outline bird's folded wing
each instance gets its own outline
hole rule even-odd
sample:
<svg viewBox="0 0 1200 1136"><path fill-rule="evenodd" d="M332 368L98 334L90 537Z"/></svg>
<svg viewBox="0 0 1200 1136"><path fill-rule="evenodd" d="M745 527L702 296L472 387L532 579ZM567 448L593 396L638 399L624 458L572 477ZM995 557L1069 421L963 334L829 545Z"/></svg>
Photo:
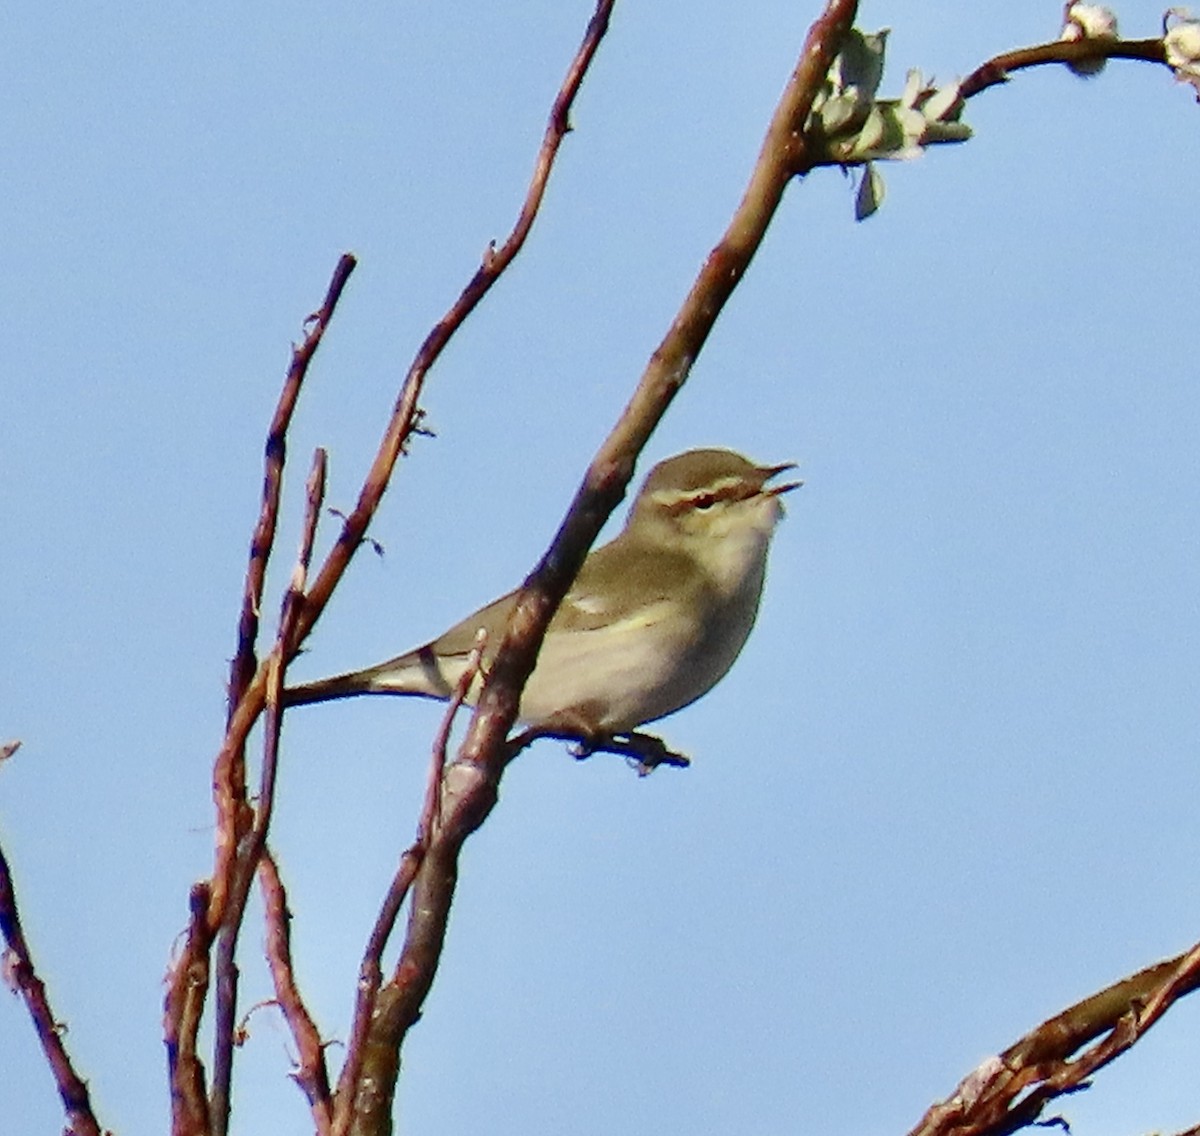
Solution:
<svg viewBox="0 0 1200 1136"><path fill-rule="evenodd" d="M588 558L551 622L550 633L590 631L635 617L638 611L656 609L668 598L683 600L707 583L690 557L658 548L648 555L645 550L626 540L606 544ZM489 639L484 655L485 665L493 658L515 605L517 590L504 595L457 624L429 645L440 658L464 657L472 650L480 627L486 628Z"/></svg>

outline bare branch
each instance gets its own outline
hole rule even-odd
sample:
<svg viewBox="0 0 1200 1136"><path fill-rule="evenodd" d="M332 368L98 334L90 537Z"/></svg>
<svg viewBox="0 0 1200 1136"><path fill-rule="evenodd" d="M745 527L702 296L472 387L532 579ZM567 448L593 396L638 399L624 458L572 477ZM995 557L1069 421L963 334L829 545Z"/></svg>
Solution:
<svg viewBox="0 0 1200 1136"><path fill-rule="evenodd" d="M231 1099L232 1068L236 1029L238 972L235 957L249 892L265 847L273 810L277 771L282 708L281 699L284 672L290 656L287 645L293 641L304 602L304 591L326 484L326 456L323 449L316 450L307 486L306 510L297 560L289 586L283 598L278 639L267 661L267 712L259 792L251 829L236 852L232 885L217 939L216 962L216 993L213 1071L210 1111L214 1134L223 1136L227 1128Z"/></svg>
<svg viewBox="0 0 1200 1136"><path fill-rule="evenodd" d="M295 979L290 943L290 912L287 906L286 892L270 849L264 849L258 868L258 879L266 910L265 917L267 932L265 952L272 976L276 998L296 1044L299 1068L294 1077L307 1097L318 1136L328 1136L332 1126L333 1104L324 1050L318 1029L304 1002Z"/></svg>
<svg viewBox="0 0 1200 1136"><path fill-rule="evenodd" d="M183 1107L195 1085L203 1082L203 1070L196 1055L195 1035L185 1036L181 1022L197 1030L207 992L208 955L220 927L227 925L228 907L237 892L243 896L248 884L238 849L251 826L245 799L244 746L250 730L265 708L274 662L259 663L247 680L261 594L261 581L274 534L278 503L278 474L285 454L284 435L304 369L292 366L268 444L268 471L263 514L253 542L238 657L232 689L240 691L214 764L213 785L218 817L214 873L204 893L207 922L202 931L193 920L180 959L171 975L166 1001L168 1046L172 1056L173 1099ZM538 210L556 154L569 126L569 110L606 26L613 0L601 0L584 43L556 100L524 205L508 239L489 255L448 312L426 338L409 369L381 443L358 500L303 604L296 605L295 626L277 639L276 652L285 666L300 647L361 543L405 443L419 423L418 401L428 371L458 328L520 251ZM193 1121L176 1112L176 1136L208 1129L209 1118L192 1109ZM218 994L225 1007L217 1036L231 1036L233 992L228 988ZM341 290L331 286L326 304L317 317L315 347ZM226 1107L228 1073L222 1068L220 1097ZM221 971L228 980L234 979L231 954ZM227 1119L215 1117L219 1136Z"/></svg>
<svg viewBox="0 0 1200 1136"><path fill-rule="evenodd" d="M1011 73L1022 69L1049 64L1076 64L1111 58L1129 59L1167 64L1162 39L1126 40L1098 38L1084 38L1076 40L1057 40L1000 54L981 65L963 80L960 91L962 98L970 98L991 87L1007 82Z"/></svg>
<svg viewBox="0 0 1200 1136"><path fill-rule="evenodd" d="M164 1038L168 1059L168 1075L172 1105L172 1136L202 1136L209 1132L209 1115L204 1069L198 1053L198 1035L210 973L209 953L213 936L209 926L210 890L207 881L193 885L189 897L190 919L179 954L169 969L167 991L164 1001Z"/></svg>
<svg viewBox="0 0 1200 1136"><path fill-rule="evenodd" d="M309 326L301 347L295 347L266 443L263 503L252 540L239 626L239 642L230 679L230 715L225 742L214 764L213 787L217 813L215 860L212 881L193 886L190 899L191 918L180 952L169 971L164 1006L164 1038L167 1047L174 1136L210 1133L213 1119L204 1090L205 1077L197 1040L210 978L210 951L225 920L230 889L239 886L244 903L269 818L275 759L264 762L267 796L260 796L258 815L260 833L253 834L254 820L246 798L244 746L250 722L239 733L232 724L252 675L259 675L265 701L267 670L256 663L256 648L263 583L276 532L287 431L308 368L356 262L347 254L337 264L321 308L305 321ZM241 915L238 910L223 972L222 1019L216 1033L218 1056L231 1045L236 1005L232 952ZM225 1131L231 1061L227 1055L219 1060L217 1125ZM242 862L243 876L236 880L238 849L249 834L258 851ZM307 569L317 510L311 507L301 559ZM284 619L293 624L303 605L294 601ZM280 629L286 643L296 641L295 628ZM273 662L276 688L282 683L281 666ZM277 641L274 659L284 658ZM272 732L277 741L277 717Z"/></svg>
<svg viewBox="0 0 1200 1136"><path fill-rule="evenodd" d="M535 220L561 143L570 129L569 112L607 27L614 0L598 0L597 8L554 103L538 154L532 179L514 227L499 248L490 246L482 263L455 302L425 338L410 365L375 458L367 474L359 498L309 592L292 649L297 650L304 641L361 544L407 440L418 429L421 413L418 403L428 373L450 340L521 250ZM266 676L261 665L230 718L226 737L217 758L218 772L235 762L237 752L262 709ZM223 890L219 880L215 892L220 899Z"/></svg>
<svg viewBox="0 0 1200 1136"><path fill-rule="evenodd" d="M464 670L458 681L432 747L425 797L415 841L404 853L380 911L360 964L358 994L346 1059L339 1080L333 1136L345 1136L354 1114L354 1096L362 1071L368 1032L382 978L382 954L399 913L432 838L440 809L442 780L445 771L448 739L455 718L477 674L486 645L486 631L480 629Z"/></svg>
<svg viewBox="0 0 1200 1136"><path fill-rule="evenodd" d="M286 451L286 437L308 367L321 341L345 286L357 263L352 255L344 254L337 264L322 306L305 321L309 328L301 345L293 348L291 363L268 431L264 457L264 481L260 515L252 537L239 622L237 651L232 662L228 696L230 716L258 666L256 647L264 582L276 531Z"/></svg>
<svg viewBox="0 0 1200 1136"><path fill-rule="evenodd" d="M1132 1046L1175 1002L1200 986L1200 943L1184 954L1145 969L1085 999L1049 1019L997 1057L990 1058L969 1074L950 1098L931 1107L909 1136L1004 1136L1037 1122L1045 1106L1054 1098L1077 1090L1098 1070ZM1075 1057L1080 1048L1099 1038L1094 1045Z"/></svg>
<svg viewBox="0 0 1200 1136"><path fill-rule="evenodd" d="M7 945L3 961L3 971L7 980L25 1002L40 1044L55 1081L64 1110L67 1124L66 1132L72 1136L100 1136L101 1128L93 1111L87 1085L77 1073L62 1041L65 1028L54 1016L45 986L37 974L22 926L11 872L2 848L0 848L0 931Z"/></svg>
<svg viewBox="0 0 1200 1136"><path fill-rule="evenodd" d="M776 110L744 196L722 240L710 254L667 335L651 359L625 411L592 462L557 535L522 590L457 760L445 771L439 825L417 873L405 942L394 980L381 992L371 1024L360 1090L353 1096L355 1136L373 1136L388 1131L401 1042L416 1018L436 972L456 881L459 848L495 805L499 780L510 753L505 739L516 717L521 689L532 670L544 631L602 526L627 489L637 456L686 378L724 304L749 265L790 179L814 164L804 129L814 98L857 12L852 0L829 0L821 17L812 26L798 62Z"/></svg>

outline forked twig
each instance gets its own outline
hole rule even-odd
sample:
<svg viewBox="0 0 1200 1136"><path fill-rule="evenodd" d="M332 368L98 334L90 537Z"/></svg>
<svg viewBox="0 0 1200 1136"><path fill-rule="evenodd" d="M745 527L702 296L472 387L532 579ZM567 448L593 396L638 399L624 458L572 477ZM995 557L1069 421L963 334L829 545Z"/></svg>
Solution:
<svg viewBox="0 0 1200 1136"><path fill-rule="evenodd" d="M267 661L267 706L260 785L249 832L241 838L234 859L233 882L225 915L218 932L215 965L216 986L211 1117L215 1134L224 1136L230 1108L233 1056L236 1028L238 975L235 960L247 899L265 847L273 811L278 764L283 676L290 656L288 646L293 640L305 597L305 587L326 485L326 453L317 448L307 484L307 499L301 539L294 571L282 601L278 639Z"/></svg>
<svg viewBox="0 0 1200 1136"><path fill-rule="evenodd" d="M306 320L307 330L301 345L293 347L291 363L267 435L264 457L264 479L260 515L252 537L238 628L238 644L231 668L228 696L228 709L231 716L257 668L257 644L261 606L266 572L276 533L287 444L287 434L308 368L328 326L345 286L357 263L352 254L343 254L336 266L321 307Z"/></svg>
<svg viewBox="0 0 1200 1136"><path fill-rule="evenodd" d="M248 730L231 731L237 705L241 705L250 670L261 675L265 701L266 674L263 667L254 663L263 580L276 532L286 433L309 364L328 325L356 260L349 255L340 258L320 310L307 321L310 325L301 347L295 349L268 435L262 507L252 542L239 626L239 646L230 674L231 710L226 739L214 768L214 798L217 810L215 861L212 880L193 886L190 896L190 919L179 953L169 968L164 1006L164 1027L172 1105L172 1136L188 1136L210 1132L211 1115L205 1091L205 1073L198 1051L198 1035L209 984L210 952L224 919L238 849L253 823L246 798L244 746Z"/></svg>
<svg viewBox="0 0 1200 1136"><path fill-rule="evenodd" d="M1200 943L1184 954L1151 966L1083 1000L1043 1023L997 1057L989 1058L962 1081L952 1096L932 1106L908 1136L1004 1136L1037 1122L1047 1104L1054 1098L1080 1089L1095 1072L1127 1050L1156 1023L1171 1005L1200 986Z"/></svg>
<svg viewBox="0 0 1200 1136"><path fill-rule="evenodd" d="M264 709L272 666L270 660L251 668L262 579L274 536L278 502L278 476L285 455L284 436L304 368L292 367L267 445L268 461L263 513L254 538L231 691L240 694L230 714L226 734L214 763L214 795L218 817L215 867L209 886L193 890L194 898L203 896L203 923L193 917L181 954L170 975L165 1006L165 1030L171 1062L174 1136L209 1131L210 1117L187 1105L203 1082L203 1070L196 1051L196 1034L207 992L208 954L220 928L228 922L233 894L243 890L244 873L239 880L238 848L247 829L243 749L248 733ZM276 641L285 665L300 647L363 539L407 438L418 424L418 401L429 369L460 326L520 251L536 216L556 154L569 128L569 111L607 24L613 0L601 0L585 36L585 47L577 55L555 101L526 198L511 234L498 249L491 250L456 302L428 335L410 366L382 440L356 504L297 613L293 630ZM313 350L331 315L340 289L333 286L310 334ZM222 1115L213 1130L220 1136L227 1122L228 1093L222 1091ZM233 1020L227 1012L221 1029L232 1029Z"/></svg>
<svg viewBox="0 0 1200 1136"><path fill-rule="evenodd" d="M405 444L418 424L420 396L429 370L460 327L521 250L537 216L559 148L570 128L569 113L607 27L614 0L599 0L582 42L554 101L535 164L534 173L513 229L499 247L490 247L483 261L460 295L423 341L410 365L390 419L355 506L345 520L341 533L318 573L299 622L293 650L300 648L362 542ZM227 733L216 759L214 777L218 797L250 729L261 713L265 691L265 673L261 664L228 722ZM214 903L219 916L228 880L228 863L219 863L214 878Z"/></svg>
<svg viewBox="0 0 1200 1136"><path fill-rule="evenodd" d="M486 632L481 628L451 698L432 746L424 802L414 842L403 854L368 941L359 970L358 991L346 1059L339 1077L336 1109L333 1130L335 1136L344 1136L353 1118L353 1094L361 1073L368 1029L382 981L382 955L403 904L433 836L440 810L441 790L446 764L448 742L453 723L478 673L486 643Z"/></svg>
<svg viewBox="0 0 1200 1136"><path fill-rule="evenodd" d="M828 0L822 15L812 25L797 64L775 112L743 198L721 242L712 250L668 333L652 357L626 409L594 459L553 542L521 590L457 760L446 771L438 827L414 879L409 922L395 977L379 995L368 1034L363 1072L353 1099L355 1136L373 1136L388 1130L401 1044L409 1027L416 1021L438 965L457 876L457 858L463 841L482 823L497 800L498 785L509 756L508 733L516 718L521 690L530 673L547 626L603 524L625 492L638 454L685 380L723 306L747 268L793 175L817 162L804 130L814 100L858 9L853 0Z"/></svg>

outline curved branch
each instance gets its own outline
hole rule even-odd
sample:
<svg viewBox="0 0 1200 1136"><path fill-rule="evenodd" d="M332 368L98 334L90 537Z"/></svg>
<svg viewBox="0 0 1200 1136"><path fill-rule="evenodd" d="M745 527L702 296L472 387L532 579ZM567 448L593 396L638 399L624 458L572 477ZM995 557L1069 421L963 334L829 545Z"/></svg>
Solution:
<svg viewBox="0 0 1200 1136"><path fill-rule="evenodd" d="M962 98L970 98L991 87L1007 82L1012 72L1049 64L1077 64L1112 58L1138 60L1166 65L1166 58L1162 39L1127 40L1094 38L1086 38L1073 41L1057 40L1000 54L982 64L963 80L960 91Z"/></svg>

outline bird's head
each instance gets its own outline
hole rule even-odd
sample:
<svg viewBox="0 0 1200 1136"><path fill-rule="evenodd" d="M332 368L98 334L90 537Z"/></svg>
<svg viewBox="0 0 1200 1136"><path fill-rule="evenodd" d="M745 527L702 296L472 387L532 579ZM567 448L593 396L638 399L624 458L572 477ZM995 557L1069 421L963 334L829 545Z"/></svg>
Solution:
<svg viewBox="0 0 1200 1136"><path fill-rule="evenodd" d="M735 563L765 547L784 510L780 496L802 485L798 480L769 486L768 482L783 472L795 468L794 463L760 467L735 451L720 449L694 449L667 459L653 467L639 491L631 509L627 530L640 538L662 542L701 558L721 577L725 562L733 569Z"/></svg>

